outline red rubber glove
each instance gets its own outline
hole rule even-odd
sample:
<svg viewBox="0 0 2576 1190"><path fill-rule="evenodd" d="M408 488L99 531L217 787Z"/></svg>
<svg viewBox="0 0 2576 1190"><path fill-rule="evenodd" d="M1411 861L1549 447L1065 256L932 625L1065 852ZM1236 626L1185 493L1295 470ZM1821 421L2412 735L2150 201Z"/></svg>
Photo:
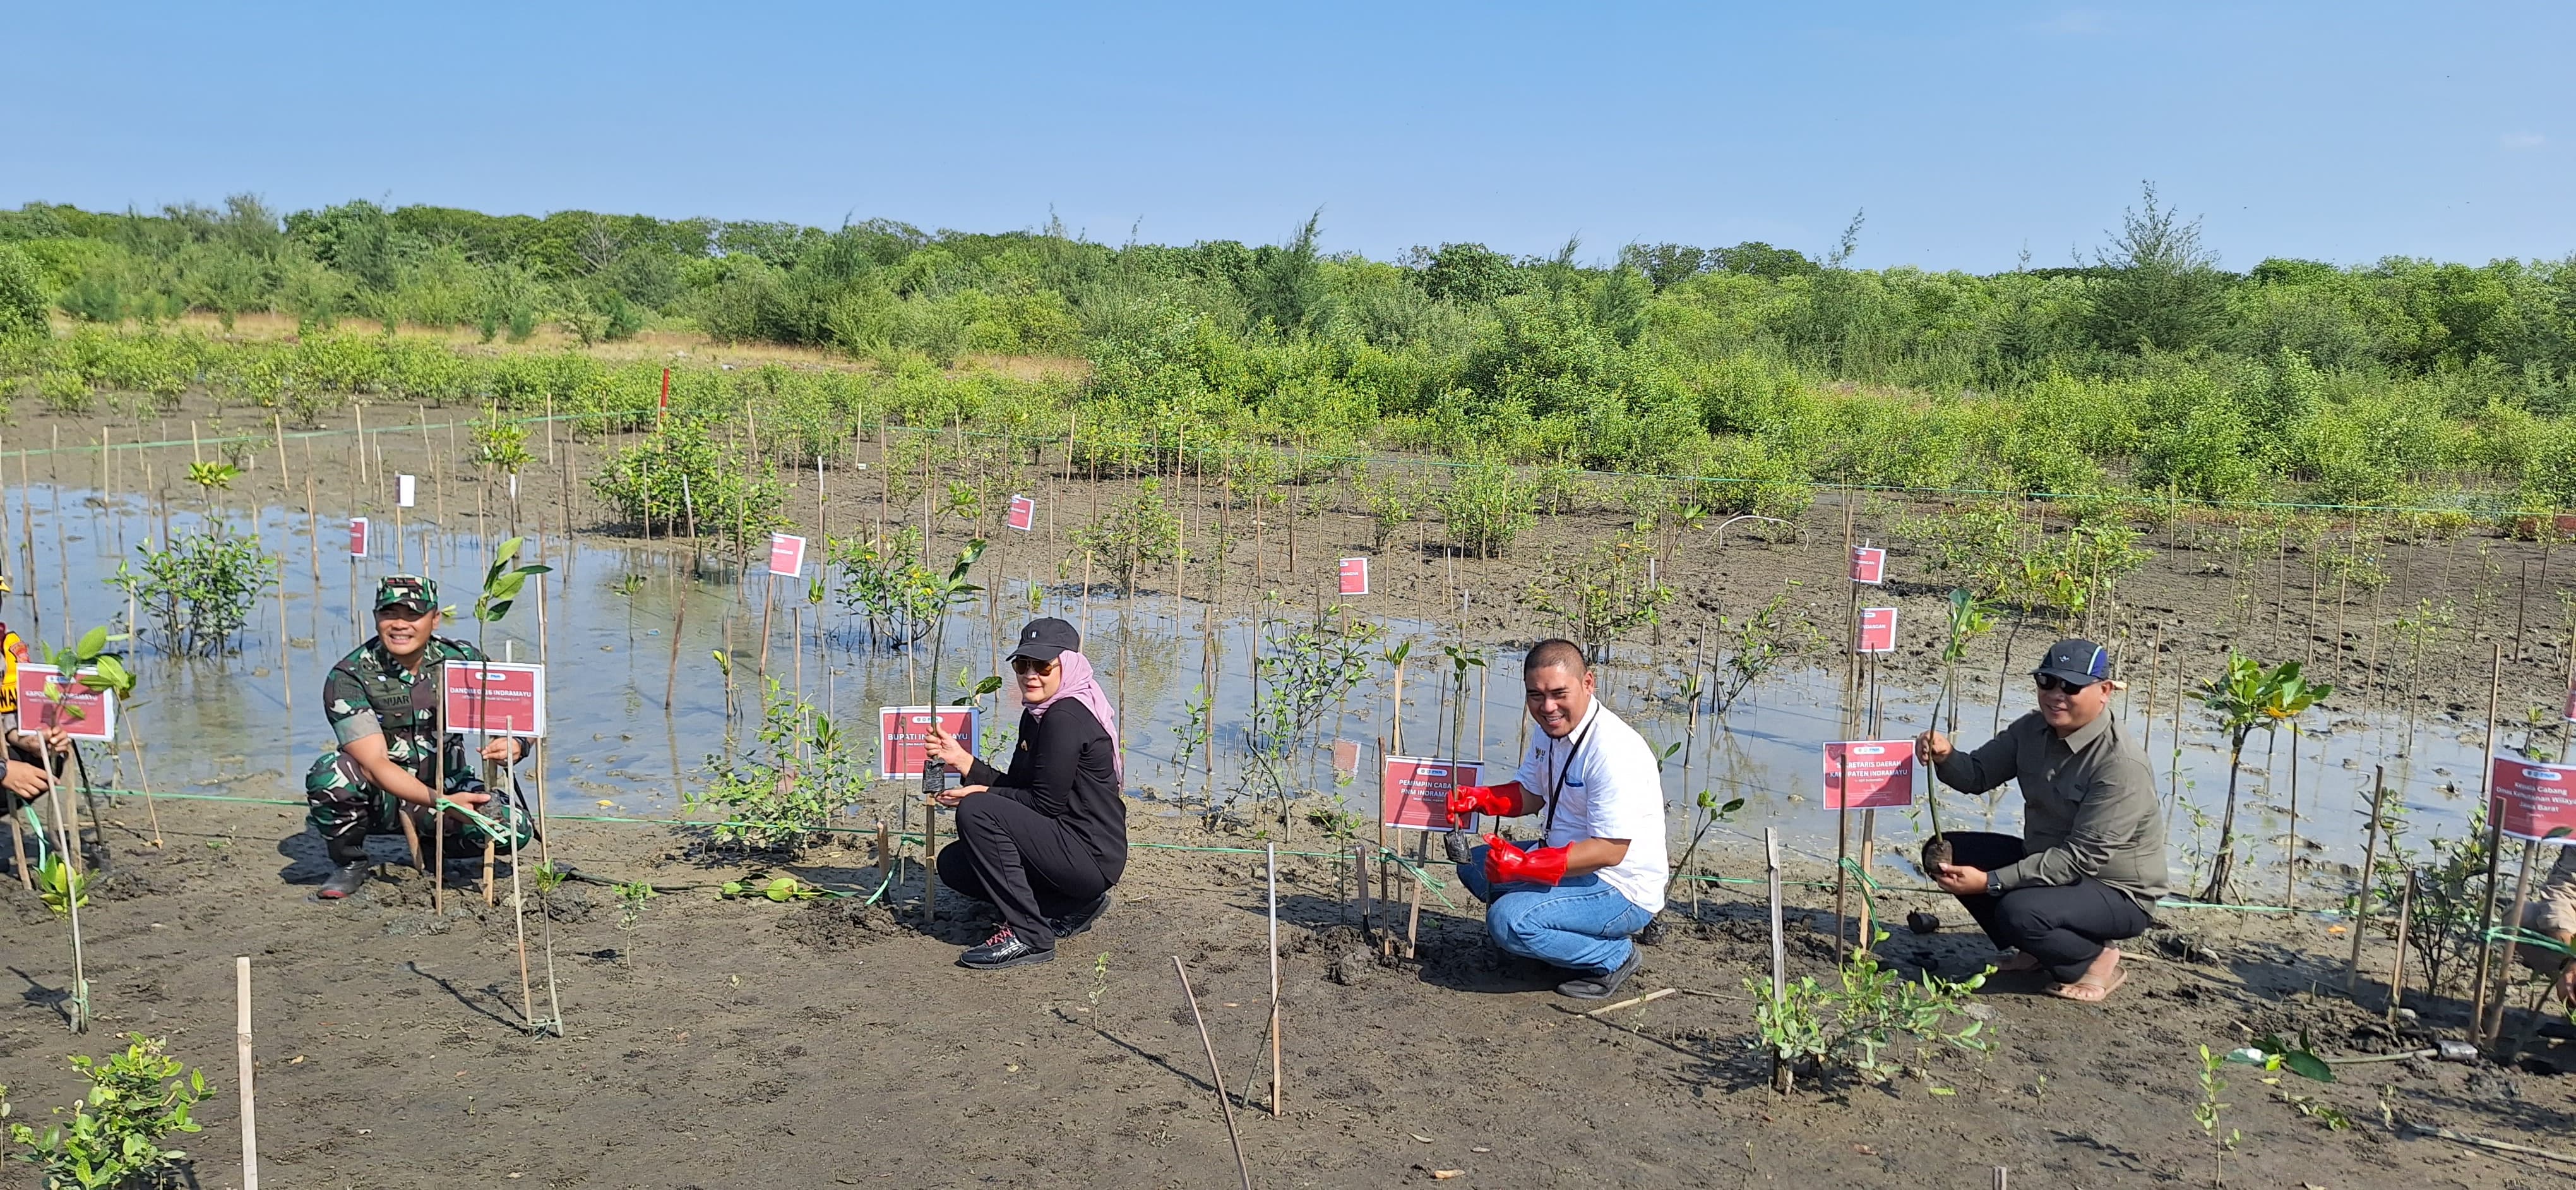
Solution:
<svg viewBox="0 0 2576 1190"><path fill-rule="evenodd" d="M1454 787L1447 799L1446 808L1452 826L1464 825L1476 812L1504 817L1518 816L1523 792L1517 781L1500 786L1467 785Z"/></svg>
<svg viewBox="0 0 2576 1190"><path fill-rule="evenodd" d="M1525 852L1498 836L1487 836L1488 849L1485 860L1485 873L1490 884L1527 883L1548 886L1557 885L1565 878L1569 851L1563 847L1542 848Z"/></svg>

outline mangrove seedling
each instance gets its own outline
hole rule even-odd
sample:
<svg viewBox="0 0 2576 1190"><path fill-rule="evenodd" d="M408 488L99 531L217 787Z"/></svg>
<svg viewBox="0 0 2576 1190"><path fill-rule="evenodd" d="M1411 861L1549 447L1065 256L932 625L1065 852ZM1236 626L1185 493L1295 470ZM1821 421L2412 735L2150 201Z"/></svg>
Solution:
<svg viewBox="0 0 2576 1190"><path fill-rule="evenodd" d="M132 1032L125 1050L102 1059L73 1054L69 1065L91 1085L88 1093L53 1114L69 1118L40 1133L26 1124L11 1124L9 1137L26 1150L14 1156L43 1170L44 1186L88 1190L163 1183L187 1157L186 1150L161 1148L164 1138L202 1130L191 1117L193 1107L208 1095L203 1070L192 1070L166 1053L167 1041Z"/></svg>
<svg viewBox="0 0 2576 1190"><path fill-rule="evenodd" d="M2269 731L2295 723L2299 715L2323 702L2333 689L2329 684L2308 682L2301 674L2300 662L2288 661L2267 669L2258 660L2230 652L2225 674L2205 685L2199 695L2206 709L2216 715L2229 738L2229 783L2221 819L2218 848L2201 900L2224 904L2233 896L2234 834L2244 743L2257 726Z"/></svg>
<svg viewBox="0 0 2576 1190"><path fill-rule="evenodd" d="M58 915L68 915L73 908L89 905L90 876L72 869L59 852L46 855L36 872L38 890L45 906Z"/></svg>
<svg viewBox="0 0 2576 1190"><path fill-rule="evenodd" d="M2223 1185L2223 1157L2241 1138L2241 1133L2231 1128L2222 1138L2219 1132L2222 1114L2229 1105L2218 1098L2229 1083L2218 1075L2225 1058L2204 1044L2199 1047L2200 1062L2199 1081L2202 1097L2193 1107L2194 1118L2214 1144L2213 1185Z"/></svg>
<svg viewBox="0 0 2576 1190"><path fill-rule="evenodd" d="M550 572L552 568L544 564L512 565L524 543L524 537L512 537L503 542L487 568L482 588L473 607L476 620L489 624L504 619L529 577Z"/></svg>

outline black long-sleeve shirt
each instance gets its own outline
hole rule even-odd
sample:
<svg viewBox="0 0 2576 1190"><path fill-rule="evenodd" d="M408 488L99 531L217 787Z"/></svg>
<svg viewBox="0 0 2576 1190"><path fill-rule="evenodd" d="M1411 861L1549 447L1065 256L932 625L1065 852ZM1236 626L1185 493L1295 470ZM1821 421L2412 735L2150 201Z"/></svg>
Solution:
<svg viewBox="0 0 2576 1190"><path fill-rule="evenodd" d="M1115 743L1092 712L1077 700L1064 698L1051 707L1043 718L1024 711L1019 727L1019 741L1006 772L998 771L979 757L965 777L966 783L989 785L989 794L1010 798L1059 821L1087 847L1113 880L1122 873L1128 849L1125 808L1114 758Z"/></svg>

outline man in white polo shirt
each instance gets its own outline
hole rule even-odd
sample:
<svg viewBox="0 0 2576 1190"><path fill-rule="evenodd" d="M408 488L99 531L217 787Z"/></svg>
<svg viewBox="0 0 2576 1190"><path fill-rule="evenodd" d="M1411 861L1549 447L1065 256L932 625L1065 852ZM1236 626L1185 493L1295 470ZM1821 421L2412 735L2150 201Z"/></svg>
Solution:
<svg viewBox="0 0 2576 1190"><path fill-rule="evenodd" d="M1450 853L1464 887L1488 905L1488 931L1500 949L1569 970L1558 992L1579 999L1607 999L1633 975L1640 962L1632 937L1662 908L1668 873L1664 800L1654 753L1638 733L1597 700L1594 678L1579 647L1565 640L1550 639L1531 647L1524 661L1525 704L1538 730L1513 782L1498 786L1466 786L1453 791L1447 806L1453 824L1466 826L1478 812L1504 818L1543 814L1545 845L1527 851L1492 833L1483 846L1467 847L1463 832L1451 836Z"/></svg>

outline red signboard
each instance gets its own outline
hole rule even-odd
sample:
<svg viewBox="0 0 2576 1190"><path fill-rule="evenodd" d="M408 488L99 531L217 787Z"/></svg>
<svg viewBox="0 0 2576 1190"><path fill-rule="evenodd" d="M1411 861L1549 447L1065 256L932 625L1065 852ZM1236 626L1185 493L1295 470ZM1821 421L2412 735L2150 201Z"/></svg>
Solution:
<svg viewBox="0 0 2576 1190"><path fill-rule="evenodd" d="M2493 802L2490 808L2505 835L2528 840L2547 838L2554 829L2576 831L2576 765L2549 764L2505 756L2492 757L2491 781ZM2575 843L2576 838L2561 837Z"/></svg>
<svg viewBox="0 0 2576 1190"><path fill-rule="evenodd" d="M953 706L941 707L880 707L880 777L887 780L923 778L927 764L925 748L926 729L935 721L973 752L977 745L978 708Z"/></svg>
<svg viewBox="0 0 2576 1190"><path fill-rule="evenodd" d="M66 683L56 667L23 663L18 668L19 729L41 733L59 725L75 740L114 742L116 700L111 691L84 686L75 678Z"/></svg>
<svg viewBox="0 0 2576 1190"><path fill-rule="evenodd" d="M366 558L369 554L371 526L367 518L359 517L349 521L349 553L352 558Z"/></svg>
<svg viewBox="0 0 2576 1190"><path fill-rule="evenodd" d="M1340 774L1355 775L1359 761L1359 744L1354 740L1336 740L1333 745L1333 766L1336 773Z"/></svg>
<svg viewBox="0 0 2576 1190"><path fill-rule="evenodd" d="M1858 639L1855 644L1855 652L1880 653L1893 652L1896 647L1897 608L1863 608L1860 614Z"/></svg>
<svg viewBox="0 0 2576 1190"><path fill-rule="evenodd" d="M1887 552L1885 548L1855 547L1852 552L1851 565L1851 580L1859 584L1883 584Z"/></svg>
<svg viewBox="0 0 2576 1190"><path fill-rule="evenodd" d="M441 667L444 724L447 730L485 735L540 736L545 735L545 691L542 665L462 661L447 661Z"/></svg>
<svg viewBox="0 0 2576 1190"><path fill-rule="evenodd" d="M1390 756L1385 760L1382 772L1382 816L1387 827L1443 831L1453 828L1446 810L1448 795L1460 784L1477 784L1479 765L1443 759Z"/></svg>
<svg viewBox="0 0 2576 1190"><path fill-rule="evenodd" d="M785 533L773 533L770 540L769 571L774 576L800 577L803 568L807 543L807 538Z"/></svg>
<svg viewBox="0 0 2576 1190"><path fill-rule="evenodd" d="M1908 807L1914 800L1914 744L1909 740L1827 742L1823 746L1824 805L1829 810L1864 810Z"/></svg>
<svg viewBox="0 0 2576 1190"><path fill-rule="evenodd" d="M1034 525L1035 503L1033 498L1023 495L1015 495L1010 498L1005 524L1008 528L1024 532L1031 531Z"/></svg>
<svg viewBox="0 0 2576 1190"><path fill-rule="evenodd" d="M1369 561L1366 557L1342 558L1339 564L1339 594L1345 596L1364 596L1370 594Z"/></svg>

